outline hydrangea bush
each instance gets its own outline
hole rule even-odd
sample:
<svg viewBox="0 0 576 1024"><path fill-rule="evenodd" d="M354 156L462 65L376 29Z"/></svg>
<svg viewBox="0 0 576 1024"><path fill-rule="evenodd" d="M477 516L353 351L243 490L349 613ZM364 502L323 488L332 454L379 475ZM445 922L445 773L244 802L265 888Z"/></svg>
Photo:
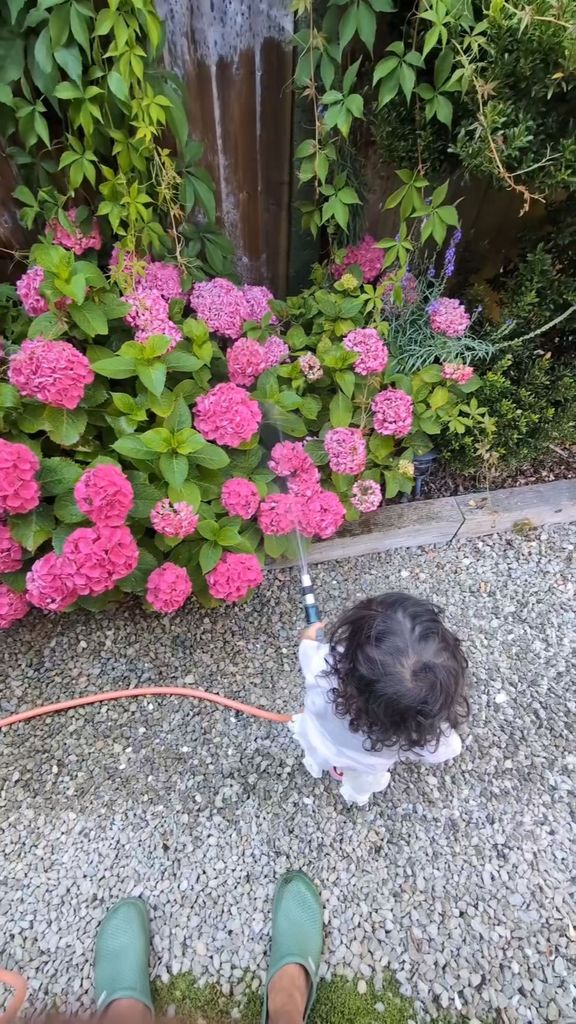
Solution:
<svg viewBox="0 0 576 1024"><path fill-rule="evenodd" d="M105 265L96 223L88 234L53 232L31 249L29 269L16 286L24 317L5 344L0 373L0 629L22 618L30 606L57 613L78 606L96 610L128 593L141 594L150 608L166 615L177 611L192 595L206 605L244 600L263 581L263 560L292 554L296 528L309 540L331 538L343 525L413 487L413 457L428 450L442 429L460 432L483 416L469 393L479 384L471 366L455 358L406 373L391 327L390 307L402 286L391 271L382 272L383 252L371 244L366 281L355 250L337 271L318 270L313 288L286 302L275 301L267 289L216 278L189 286L177 266L116 249ZM423 313L442 353L469 317L438 295L436 307ZM415 278L410 281L406 309L419 288Z"/></svg>

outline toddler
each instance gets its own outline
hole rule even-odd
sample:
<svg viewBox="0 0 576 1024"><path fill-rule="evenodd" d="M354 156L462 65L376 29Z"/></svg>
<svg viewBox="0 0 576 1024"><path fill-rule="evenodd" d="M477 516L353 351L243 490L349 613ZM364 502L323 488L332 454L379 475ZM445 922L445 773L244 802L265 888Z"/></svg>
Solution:
<svg viewBox="0 0 576 1024"><path fill-rule="evenodd" d="M438 609L426 601L401 593L389 593L362 601L341 616L331 632L329 643L318 642L319 623L304 630L298 656L306 684L304 711L294 717L290 727L305 753L304 763L309 772L318 779L326 769L341 782L341 794L348 803L366 804L373 793L385 791L390 781L390 769L399 759L437 764L458 756L462 744L455 727L468 716L469 708L465 692L467 662L457 637L444 626Z"/></svg>

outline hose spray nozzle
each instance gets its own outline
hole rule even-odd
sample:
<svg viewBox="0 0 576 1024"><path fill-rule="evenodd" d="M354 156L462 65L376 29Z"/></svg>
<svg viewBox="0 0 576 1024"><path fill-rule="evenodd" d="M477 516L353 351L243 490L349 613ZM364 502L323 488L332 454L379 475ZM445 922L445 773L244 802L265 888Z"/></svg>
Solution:
<svg viewBox="0 0 576 1024"><path fill-rule="evenodd" d="M313 590L312 583L309 573L307 571L301 573L301 582L304 605L305 618L308 625L312 625L320 621L320 615ZM324 630L319 630L316 635L317 642L324 643Z"/></svg>

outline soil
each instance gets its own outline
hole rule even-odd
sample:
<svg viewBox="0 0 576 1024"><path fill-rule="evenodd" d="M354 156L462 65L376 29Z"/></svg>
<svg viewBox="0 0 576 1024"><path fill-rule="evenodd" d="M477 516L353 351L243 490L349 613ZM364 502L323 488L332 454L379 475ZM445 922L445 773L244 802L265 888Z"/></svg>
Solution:
<svg viewBox="0 0 576 1024"><path fill-rule="evenodd" d="M551 447L546 456L536 462L512 469L491 471L488 476L481 468L477 473L465 474L452 469L439 459L435 465L428 479L423 481L422 498L435 498L452 496L490 489L508 488L549 482L557 480L576 478L576 445Z"/></svg>

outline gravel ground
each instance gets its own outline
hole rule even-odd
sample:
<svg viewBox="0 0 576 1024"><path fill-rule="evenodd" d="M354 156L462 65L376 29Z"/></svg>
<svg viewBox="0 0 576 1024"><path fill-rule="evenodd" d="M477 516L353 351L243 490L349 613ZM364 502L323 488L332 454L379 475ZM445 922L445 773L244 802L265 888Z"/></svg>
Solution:
<svg viewBox="0 0 576 1024"><path fill-rule="evenodd" d="M301 768L299 752L286 729L182 700L120 702L18 726L0 736L0 963L23 970L31 982L31 1009L85 1010L91 1006L91 959L95 930L106 908L119 897L138 894L148 900L153 918L154 972L161 977L185 970L220 981L231 993L240 995L249 969L258 988L265 965L270 901L276 878L289 867L306 868L323 892L327 933L325 970L361 979L393 969L404 993L414 995L424 1020L443 1009L475 1019L513 1022L575 1021L573 958L576 951L576 915L569 891L575 726L576 526L428 549L403 550L315 567L316 594L328 616L373 591L404 588L438 601L463 639L471 662L473 716L461 759L438 770L407 766L397 769L391 788L366 809L346 808L331 780L316 782ZM96 618L82 613L52 618L35 615L2 638L2 712L109 687L186 681L280 711L299 707L301 685L296 665L296 629L301 624L297 575L285 569L272 573L250 606L207 613L195 607L170 618L150 617L134 604Z"/></svg>

